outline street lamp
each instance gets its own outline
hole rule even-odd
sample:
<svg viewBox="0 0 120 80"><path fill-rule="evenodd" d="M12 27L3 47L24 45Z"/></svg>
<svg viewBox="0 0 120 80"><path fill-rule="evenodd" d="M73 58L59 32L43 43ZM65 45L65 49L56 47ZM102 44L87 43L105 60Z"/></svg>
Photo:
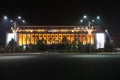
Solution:
<svg viewBox="0 0 120 80"><path fill-rule="evenodd" d="M87 19L87 15L84 15L83 18L86 19Z"/></svg>
<svg viewBox="0 0 120 80"><path fill-rule="evenodd" d="M14 36L14 42L13 53L15 53L15 49L17 47L15 45L17 44L15 44L17 32L19 29L19 27L17 27L17 20L10 20L10 23L14 24L13 25L11 28L12 31ZM21 16L18 16L17 19L21 20L24 24L25 22L25 21L24 19L23 21ZM5 15L4 18L5 20ZM7 17L7 16L6 15L6 17Z"/></svg>
<svg viewBox="0 0 120 80"><path fill-rule="evenodd" d="M22 19L22 17L20 16L18 16L18 19Z"/></svg>
<svg viewBox="0 0 120 80"><path fill-rule="evenodd" d="M95 21L94 19L90 20L86 19L89 18L85 15L84 14L83 19L80 20L80 22L84 22L84 20L87 20L86 32L87 30L88 34L89 36L90 34L90 54L91 52L91 43L92 45L91 38L92 36L91 35L93 31L93 28L92 23L96 22ZM100 16L97 16L96 19L99 20L100 20Z"/></svg>
<svg viewBox="0 0 120 80"><path fill-rule="evenodd" d="M23 17L19 16L16 18L14 18L10 20L10 18L6 16L3 16L3 20L5 21L5 24L11 23L10 24L12 23L12 25L11 29L13 33L14 40L13 47L13 53L15 53L15 44L16 38L16 34L19 28L18 26L17 28L17 24L20 24L22 21L22 23L26 23L26 21L21 18Z"/></svg>
<svg viewBox="0 0 120 80"><path fill-rule="evenodd" d="M7 20L9 18L6 16L4 16L4 20Z"/></svg>
<svg viewBox="0 0 120 80"><path fill-rule="evenodd" d="M15 53L15 43L16 39L15 41L16 37L16 34L19 28L19 26L18 28L16 22L14 22L13 25L13 27L11 27L12 33L13 31L14 38L14 42L13 53Z"/></svg>
<svg viewBox="0 0 120 80"><path fill-rule="evenodd" d="M92 44L91 39L91 35L93 31L93 26L91 26L91 22L89 20L88 22L88 27L86 27L86 29L88 33L89 36L90 34L90 54L91 52L91 42Z"/></svg>
<svg viewBox="0 0 120 80"><path fill-rule="evenodd" d="M23 23L25 23L25 20L22 20Z"/></svg>
<svg viewBox="0 0 120 80"><path fill-rule="evenodd" d="M97 16L98 21L100 18L100 16Z"/></svg>

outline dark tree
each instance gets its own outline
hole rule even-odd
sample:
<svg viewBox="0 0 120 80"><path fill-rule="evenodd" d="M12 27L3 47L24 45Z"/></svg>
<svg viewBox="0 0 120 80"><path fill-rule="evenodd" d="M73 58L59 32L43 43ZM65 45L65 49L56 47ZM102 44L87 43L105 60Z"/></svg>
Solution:
<svg viewBox="0 0 120 80"><path fill-rule="evenodd" d="M9 42L7 46L9 49L13 51L14 47L15 47L16 50L18 46L17 47L17 42L12 38Z"/></svg>
<svg viewBox="0 0 120 80"><path fill-rule="evenodd" d="M106 41L104 51L107 52L113 52L114 50L114 48L112 44L113 43L107 42Z"/></svg>
<svg viewBox="0 0 120 80"><path fill-rule="evenodd" d="M46 42L43 38L41 40L37 40L36 49L36 50L40 50L38 51L42 50L42 51L47 49Z"/></svg>
<svg viewBox="0 0 120 80"><path fill-rule="evenodd" d="M64 50L68 50L69 46L69 41L65 35L62 39L62 49Z"/></svg>

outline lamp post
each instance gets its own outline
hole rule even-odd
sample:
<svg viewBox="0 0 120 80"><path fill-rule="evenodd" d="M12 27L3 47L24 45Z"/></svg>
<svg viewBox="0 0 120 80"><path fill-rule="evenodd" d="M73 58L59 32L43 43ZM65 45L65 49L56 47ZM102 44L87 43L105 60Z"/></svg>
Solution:
<svg viewBox="0 0 120 80"><path fill-rule="evenodd" d="M91 35L93 31L93 27L94 26L90 25L96 21L94 19L90 20L89 21L87 15L85 15L82 17L84 18L79 21L82 23L85 21L83 20L87 20L87 24L86 28L85 28L88 33L89 36L90 34L90 44L89 42L90 46L90 54L91 52L91 43L92 45L91 38L92 40L91 36L92 37ZM97 15L96 20L100 20L100 16L98 16Z"/></svg>
<svg viewBox="0 0 120 80"><path fill-rule="evenodd" d="M90 34L90 54L91 52L91 42L92 44L91 39L91 35L93 31L93 26L91 26L91 22L89 20L88 22L88 27L86 27L86 29L88 33L89 36Z"/></svg>
<svg viewBox="0 0 120 80"><path fill-rule="evenodd" d="M14 38L14 42L13 53L15 53L15 44L16 38L16 34L19 28L19 26L18 28L16 22L14 22L13 25L13 27L11 27L12 33L13 31Z"/></svg>
<svg viewBox="0 0 120 80"><path fill-rule="evenodd" d="M16 42L16 38L17 32L19 29L19 27L17 27L17 20L10 20L10 23L13 23L13 26L11 28L12 31L14 36L14 44L13 49L13 53L15 53L16 45L15 40ZM25 23L25 21L24 19L23 21L21 16L18 16L17 19L22 21L22 23Z"/></svg>
<svg viewBox="0 0 120 80"><path fill-rule="evenodd" d="M22 23L26 23L25 20L23 20L21 16L19 16L16 18L13 19L15 20L9 20L11 19L6 16L3 16L3 18L6 24L7 22L7 24L10 23L11 24L12 22L12 26L11 29L13 33L14 42L13 45L13 53L15 53L15 44L16 38L16 34L19 28L18 26L17 28L17 21L20 25L21 21Z"/></svg>

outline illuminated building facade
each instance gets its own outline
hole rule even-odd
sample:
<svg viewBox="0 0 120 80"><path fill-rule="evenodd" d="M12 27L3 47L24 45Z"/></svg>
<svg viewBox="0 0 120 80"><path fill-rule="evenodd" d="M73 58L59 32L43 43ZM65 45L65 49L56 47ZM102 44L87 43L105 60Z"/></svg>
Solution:
<svg viewBox="0 0 120 80"><path fill-rule="evenodd" d="M74 25L76 26L16 26L19 27L19 28L16 35L16 39L15 39L17 42L19 46L28 45L32 45L30 44L35 45L37 42L37 40L41 40L43 39L45 44L49 45L52 44L62 44L63 37L66 37L68 41L69 44L75 43L75 41L77 45L79 42L83 44L84 45L89 44L94 45L95 43L95 34L101 32L101 30L99 26L91 26L94 28L90 30L92 30L89 35L89 32L87 26L80 26ZM10 37L9 35L8 37Z"/></svg>

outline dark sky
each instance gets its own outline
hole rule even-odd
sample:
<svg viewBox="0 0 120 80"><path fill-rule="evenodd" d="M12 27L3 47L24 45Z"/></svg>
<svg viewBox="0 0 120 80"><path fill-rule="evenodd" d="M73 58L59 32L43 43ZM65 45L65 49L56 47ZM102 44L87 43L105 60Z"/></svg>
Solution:
<svg viewBox="0 0 120 80"><path fill-rule="evenodd" d="M78 24L79 26L79 21L84 14L85 14L91 17L95 17L98 15L102 16L101 17L101 19L104 24L104 26L103 27L108 29L111 35L119 34L120 20L120 12L119 3L114 1L108 2L104 0L104 1L99 0L93 1L92 0L88 1L81 1L83 0L78 1L74 0L74 1L55 1L49 0L51 1L45 1L40 0L39 2L35 0L29 1L31 0L17 0L13 1L3 0L5 1L1 1L0 6L0 17L2 22L2 16L6 15L10 17L10 18L14 18L19 15L23 17L28 23L30 25L73 25ZM5 39L5 33L7 30L5 29L8 29L8 26L5 26L1 25L0 27L1 27L0 31L1 35L0 41L1 41L1 39L3 44L3 39Z"/></svg>

